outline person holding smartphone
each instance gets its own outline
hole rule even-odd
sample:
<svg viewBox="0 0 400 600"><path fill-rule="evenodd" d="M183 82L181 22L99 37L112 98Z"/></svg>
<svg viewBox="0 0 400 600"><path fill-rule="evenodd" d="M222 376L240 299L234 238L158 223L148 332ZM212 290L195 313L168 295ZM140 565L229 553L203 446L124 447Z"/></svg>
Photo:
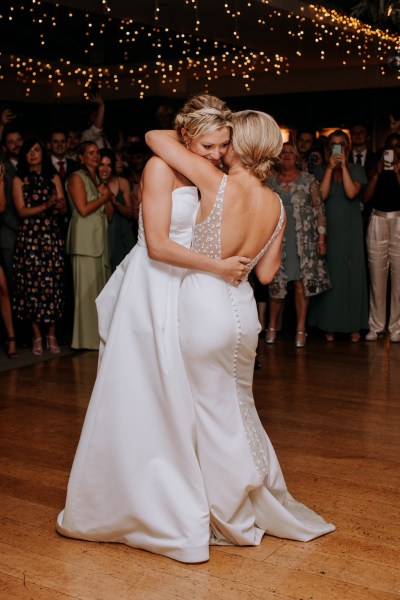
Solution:
<svg viewBox="0 0 400 600"><path fill-rule="evenodd" d="M364 253L362 217L360 207L359 196L362 185L367 182L364 170L359 164L348 164L348 156L350 145L348 135L343 130L335 130L328 138L328 154L326 167L315 167L314 175L320 182L321 192L325 205L327 225L327 244L326 259L332 288L318 296L311 299L308 324L317 326L324 331L326 340L330 342L335 340L335 333L350 334L350 340L357 343L360 339L360 330L367 328L368 318L367 286Z"/></svg>
<svg viewBox="0 0 400 600"><path fill-rule="evenodd" d="M382 155L372 171L370 179L364 191L363 201L371 204L372 211L367 234L368 261L370 273L370 300L369 331L366 336L366 341L376 341L378 337L386 328L387 287L388 273L390 268L391 289L390 312L388 327L391 342L400 342L400 255L399 251L400 213L400 133L390 133L386 139Z"/></svg>

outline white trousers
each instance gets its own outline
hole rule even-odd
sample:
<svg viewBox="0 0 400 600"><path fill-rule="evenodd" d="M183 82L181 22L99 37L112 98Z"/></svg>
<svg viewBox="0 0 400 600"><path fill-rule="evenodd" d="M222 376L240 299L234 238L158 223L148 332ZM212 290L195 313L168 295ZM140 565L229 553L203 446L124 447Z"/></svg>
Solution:
<svg viewBox="0 0 400 600"><path fill-rule="evenodd" d="M370 303L369 330L378 333L384 331L386 324L386 308L388 271L390 267L391 281L390 315L388 328L391 333L400 330L400 211L383 212L373 209L368 228L367 238L368 260L370 275Z"/></svg>

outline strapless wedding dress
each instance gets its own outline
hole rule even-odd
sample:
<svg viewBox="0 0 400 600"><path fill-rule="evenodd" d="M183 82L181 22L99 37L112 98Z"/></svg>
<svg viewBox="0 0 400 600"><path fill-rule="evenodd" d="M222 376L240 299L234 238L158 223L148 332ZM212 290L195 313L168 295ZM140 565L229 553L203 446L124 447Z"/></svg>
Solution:
<svg viewBox="0 0 400 600"><path fill-rule="evenodd" d="M138 243L116 270L97 300L101 341L98 372L71 473L65 508L58 518L57 529L63 536L105 542L118 542L164 555L185 562L199 562L209 557L209 511L201 473L195 450L195 418L190 388L180 352L178 333L178 296L184 270L151 260L148 256L142 222L140 218ZM195 187L182 187L173 191L170 239L189 248L198 205L198 193Z"/></svg>

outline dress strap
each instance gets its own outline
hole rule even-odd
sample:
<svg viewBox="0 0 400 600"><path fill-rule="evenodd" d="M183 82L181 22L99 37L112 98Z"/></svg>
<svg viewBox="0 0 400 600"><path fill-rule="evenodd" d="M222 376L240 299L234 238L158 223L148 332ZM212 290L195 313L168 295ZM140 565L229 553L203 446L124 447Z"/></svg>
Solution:
<svg viewBox="0 0 400 600"><path fill-rule="evenodd" d="M266 252L278 235L282 228L285 214L285 210L281 199L278 194L275 193L280 203L280 214L278 222L273 233L267 243L258 254L257 256L253 258L251 262L248 265L249 269L252 269Z"/></svg>

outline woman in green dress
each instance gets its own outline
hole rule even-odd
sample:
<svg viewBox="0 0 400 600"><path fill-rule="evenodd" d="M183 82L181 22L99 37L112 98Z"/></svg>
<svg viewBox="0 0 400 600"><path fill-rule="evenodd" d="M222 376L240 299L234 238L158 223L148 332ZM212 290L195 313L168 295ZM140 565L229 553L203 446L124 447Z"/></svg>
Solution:
<svg viewBox="0 0 400 600"><path fill-rule="evenodd" d="M71 347L77 349L89 349L98 350L100 341L95 301L110 276L110 263L108 237L107 214L112 193L108 187L100 182L96 172L100 159L99 150L96 144L92 142L84 142L81 146L79 152L79 158L81 162L81 169L73 173L67 180L66 187L72 211L67 237L66 247L67 253L71 255L73 275L75 308L74 313L73 333Z"/></svg>
<svg viewBox="0 0 400 600"><path fill-rule="evenodd" d="M359 195L362 187L367 181L364 169L359 165L348 165L349 137L341 130L336 130L328 137L328 150L329 156L325 168L317 167L313 173L320 181L321 193L324 200L327 223L327 262L332 288L312 300L310 307L309 324L316 326L323 330L327 341L333 341L336 333L350 334L350 340L357 343L360 339L360 330L368 327L368 303L362 220Z"/></svg>
<svg viewBox="0 0 400 600"><path fill-rule="evenodd" d="M116 174L116 159L115 154L111 149L105 148L100 150L100 162L97 171L102 182L107 185L112 193L111 199L109 201L108 228L111 268L111 272L114 272L117 267L134 246L135 242L132 226L133 212L134 214L132 195L131 197L130 185L127 179Z"/></svg>

